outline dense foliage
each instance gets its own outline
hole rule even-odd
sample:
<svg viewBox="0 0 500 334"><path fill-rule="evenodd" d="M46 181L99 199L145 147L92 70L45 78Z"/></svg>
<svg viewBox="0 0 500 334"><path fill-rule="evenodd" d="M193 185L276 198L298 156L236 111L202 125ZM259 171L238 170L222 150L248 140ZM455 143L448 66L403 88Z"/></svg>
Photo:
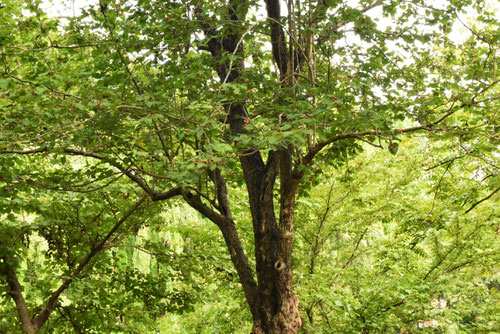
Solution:
<svg viewBox="0 0 500 334"><path fill-rule="evenodd" d="M199 332L208 333L311 333L412 332L438 329L444 332L492 332L499 330L498 173L498 26L493 5L482 1L341 1L295 2L231 0L227 1L98 1L70 17L55 17L42 11L40 1L12 1L0 6L0 269L0 333L49 331L91 333Z"/></svg>

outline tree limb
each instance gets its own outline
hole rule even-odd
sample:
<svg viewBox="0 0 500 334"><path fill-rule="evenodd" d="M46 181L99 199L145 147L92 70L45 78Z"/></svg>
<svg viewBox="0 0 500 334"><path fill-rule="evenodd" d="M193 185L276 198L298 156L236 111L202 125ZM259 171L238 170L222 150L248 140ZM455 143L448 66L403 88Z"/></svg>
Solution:
<svg viewBox="0 0 500 334"><path fill-rule="evenodd" d="M281 79L285 78L289 73L289 61L286 40L284 31L282 26L280 23L280 4L279 0L266 0L266 5L267 13L271 30L271 37L272 51L274 59L280 71Z"/></svg>
<svg viewBox="0 0 500 334"><path fill-rule="evenodd" d="M62 283L58 289L53 292L48 302L39 314L34 320L39 329L44 323L45 323L54 307L61 293L72 283L75 278L78 278L81 273L86 267L94 256L98 254L103 248L105 244L118 229L140 206L147 198L145 195L131 207L113 227L97 246L92 249L73 272L70 278L68 278Z"/></svg>
<svg viewBox="0 0 500 334"><path fill-rule="evenodd" d="M4 271L7 276L7 282L10 289L9 294L15 302L17 310L21 323L22 330L28 333L36 333L34 321L31 318L22 292L22 288L20 284L15 271L12 267L8 266Z"/></svg>
<svg viewBox="0 0 500 334"><path fill-rule="evenodd" d="M479 201L475 203L466 211L463 213L465 214L469 213L472 210L478 205L483 202L487 200L493 196L496 193L500 190L500 187L494 190L494 191L484 198Z"/></svg>
<svg viewBox="0 0 500 334"><path fill-rule="evenodd" d="M145 194L141 199L134 204L113 227L108 233L87 255L73 272L69 278L65 279L61 285L53 292L44 307L35 318L31 319L27 306L22 293L22 288L17 277L15 270L9 266L4 270L7 276L7 281L9 285L10 289L9 293L15 302L22 326L23 331L30 333L36 333L45 323L48 319L61 293L64 292L73 281L80 276L81 272L85 269L94 256L98 254L103 248L105 244L123 223L137 210L147 197Z"/></svg>
<svg viewBox="0 0 500 334"><path fill-rule="evenodd" d="M158 201L181 195L181 188L174 188L164 192L159 193L152 190L145 180L132 170L121 165L108 157L96 152L86 151L70 148L65 148L62 152L71 155L89 157L105 162L116 168L138 185L150 196L153 201ZM55 152L50 152L47 147L29 150L11 150L1 151L0 154L7 154L28 155L44 153L57 153Z"/></svg>
<svg viewBox="0 0 500 334"><path fill-rule="evenodd" d="M365 131L346 133L337 135L330 137L323 141L310 148L308 154L304 157L303 164L307 164L311 162L314 157L324 148L330 144L334 142L350 138L359 139L362 137L373 135L379 135L381 130L371 130L369 131ZM420 130L430 130L436 125L440 123L453 114L458 110L463 107L467 106L469 104L463 104L454 108L453 108L439 119L433 122L428 123L424 125L402 129L398 130L402 133L406 133L413 132Z"/></svg>
<svg viewBox="0 0 500 334"><path fill-rule="evenodd" d="M258 313L256 301L258 297L258 287L253 275L253 272L248 262L247 256L245 254L233 220L230 218L216 212L211 208L203 203L200 198L183 189L182 194L187 203L218 226L222 233L232 261L237 271L249 305L252 313L254 316Z"/></svg>

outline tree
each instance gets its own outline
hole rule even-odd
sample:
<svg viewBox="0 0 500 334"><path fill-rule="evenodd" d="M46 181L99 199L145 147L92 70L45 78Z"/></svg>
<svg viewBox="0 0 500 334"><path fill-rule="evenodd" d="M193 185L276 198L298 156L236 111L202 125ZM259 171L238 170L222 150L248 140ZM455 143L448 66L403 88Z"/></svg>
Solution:
<svg viewBox="0 0 500 334"><path fill-rule="evenodd" d="M66 291L73 282L82 279L95 264L95 257L101 253L110 240L119 238L117 234L118 229L132 216L145 200L144 196L125 212L112 206L117 205L107 198L103 200L106 196L98 193L94 193L84 199L78 199L71 195L67 199L54 203L52 207L47 203L47 198L35 199L31 196L19 196L25 200L22 206L22 213L35 213L39 216L31 223L29 217L22 219L11 212L7 216L7 224L2 224L0 234L2 242L0 260L0 274L5 277L7 294L14 300L23 332L30 333L37 333L47 321L53 311L58 306L61 294ZM23 280L19 280L17 270L22 258L26 258L29 248L30 241L41 236L47 242L48 246L45 262L51 264L44 267L35 261L25 269L28 273ZM41 295L48 300L33 314L29 307L33 303L26 300L26 296L23 292L22 281L36 280L37 276L41 278L35 288L41 290ZM56 276L56 268L60 270L62 275L61 283L57 285L51 284L51 277ZM15 208L16 204L11 204L10 209L15 212ZM36 253L36 258L44 255ZM141 225L137 221L134 225Z"/></svg>
<svg viewBox="0 0 500 334"><path fill-rule="evenodd" d="M305 329L310 333L338 332L343 333L418 331L418 325L426 320L442 332L494 332L497 328L498 303L494 303L498 291L491 287L498 278L499 244L497 231L498 204L487 202L475 209L473 215L463 213L481 199L470 197L483 182L474 176L476 163L487 166L479 157L470 156L452 160L450 156L461 156L461 147L450 148L446 142L429 141L426 135L416 135L402 140L398 159L392 159L390 153L370 149L347 160L345 165L337 170L325 169L325 183L314 187L309 195L298 198L296 221L297 240L294 255L297 288L300 296Z"/></svg>
<svg viewBox="0 0 500 334"><path fill-rule="evenodd" d="M50 18L40 10L38 2L12 2L0 10L2 21L2 76L0 80L2 117L2 156L10 162L2 171L4 197L8 198L18 182L30 180L55 184L62 190L86 191L107 186L124 175L154 202L179 198L219 227L242 285L253 320L253 333L296 333L302 324L297 298L293 288L292 251L295 233L294 219L297 193L306 192L325 165L337 166L363 149L363 142L397 153L401 136L424 131L442 139L458 137L466 154L491 155L496 139L495 113L498 108L496 64L498 29L492 10L475 1L451 1L438 8L425 1L400 2L375 0L356 3L337 1L300 2L288 1L283 11L279 0L268 0L264 4L243 0L212 2L140 1L136 3L100 1L63 25L60 19ZM248 209L252 217L255 269L250 265L237 230L238 215L233 214L230 193L239 190L238 184L245 184ZM460 22L464 11L479 13L471 25L462 24L472 33L465 42L455 42L448 36L455 22ZM487 201L498 191L498 179L495 173L479 191ZM45 174L38 171L41 160L72 167ZM14 165L31 164L23 174L16 173ZM81 156L94 160L87 167L77 164ZM265 18L259 18L265 7Z"/></svg>

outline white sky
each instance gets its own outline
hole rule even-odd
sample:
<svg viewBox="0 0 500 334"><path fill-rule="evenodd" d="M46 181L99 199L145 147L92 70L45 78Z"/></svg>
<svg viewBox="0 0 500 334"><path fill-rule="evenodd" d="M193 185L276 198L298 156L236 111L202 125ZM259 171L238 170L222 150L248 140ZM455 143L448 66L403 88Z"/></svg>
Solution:
<svg viewBox="0 0 500 334"><path fill-rule="evenodd" d="M66 17L80 14L82 9L91 4L95 4L99 0L44 0L41 6L50 16ZM466 39L470 36L470 32L458 22L456 22L449 37L452 40L459 43ZM495 10L497 19L500 20L500 1L492 0L484 0L484 8ZM379 7L369 12L372 18L382 18L382 9ZM447 1L439 0L432 1L432 6L436 8L445 8ZM261 1L262 13L258 13L259 17L265 18L265 6L262 0ZM286 3L282 0L282 15L287 15L287 8ZM379 27L385 28L390 22L377 21ZM352 6L357 6L360 2L357 0L348 0L348 3ZM460 17L466 23L472 17L467 17L467 15L462 14Z"/></svg>
<svg viewBox="0 0 500 334"><path fill-rule="evenodd" d="M99 0L42 0L42 7L49 15L63 18L81 14L81 10L91 4L96 4ZM471 34L469 30L457 21L453 26L448 38L458 44L469 38ZM391 19L384 20L381 6L367 12L366 14L371 16L376 23L379 29L385 30L385 28L391 25ZM345 38L337 43L340 45L356 45L368 47L368 43L361 41L357 35L350 34ZM496 14L497 19L500 20L500 1L496 0L485 0L483 3L483 8L489 10L494 10ZM256 16L260 20L265 20L266 14L264 0L260 0L260 9ZM405 50L394 46L394 51L407 61L411 61L411 57L406 57L410 54ZM431 5L435 8L440 8L445 9L449 2L442 0L434 0ZM467 24L474 18L470 16L476 11L471 10L471 15L465 13L459 14L461 21ZM281 0L282 16L287 16L287 8L286 1ZM359 7L359 0L346 0L351 7ZM428 26L424 26L420 28L431 30L437 28ZM333 61L336 62L344 60L334 58ZM387 45L391 48L391 42ZM423 12L427 8L422 8ZM271 50L270 42L268 46ZM426 47L421 44L420 47Z"/></svg>

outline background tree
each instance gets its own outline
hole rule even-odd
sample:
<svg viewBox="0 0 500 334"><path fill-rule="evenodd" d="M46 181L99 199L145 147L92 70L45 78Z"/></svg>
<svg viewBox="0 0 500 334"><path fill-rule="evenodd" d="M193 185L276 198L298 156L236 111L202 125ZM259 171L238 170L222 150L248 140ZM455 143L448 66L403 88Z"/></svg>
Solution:
<svg viewBox="0 0 500 334"><path fill-rule="evenodd" d="M295 232L294 218L297 192L306 191L325 165L340 166L345 158L361 151L363 141L397 154L401 136L424 130L443 140L457 137L464 152L481 156L494 150L496 137L495 114L498 108L496 68L497 26L493 12L474 1L449 2L438 8L424 1L399 2L375 0L356 3L338 1L286 2L286 11L277 0L262 3L237 0L217 3L139 1L135 6L125 1L110 3L103 1L62 25L60 19L48 18L39 8L39 2L9 3L0 12L2 20L2 99L2 155L11 162L15 155L20 164L31 163L33 154L72 167L61 170L54 180L62 190L82 185L78 175L95 179L102 187L112 184L123 174L153 201L180 198L219 227L242 286L253 320L252 333L296 333L302 324L297 298L293 289L292 250ZM239 191L244 183L252 222L255 266L250 265L236 226L242 217L233 213L231 191ZM454 23L460 21L465 10L481 13L470 27L471 37L463 43L454 42L448 35ZM21 179L47 180L34 164L26 175L15 174L7 165L2 172L5 192L10 192ZM478 192L484 195L477 205L491 198L498 190L498 179L493 172ZM89 166L78 164L82 156L96 160ZM259 17L265 7L265 18Z"/></svg>
<svg viewBox="0 0 500 334"><path fill-rule="evenodd" d="M463 151L460 147L442 149L442 142L430 142L426 135L403 139L396 160L387 152L378 152L372 149L346 160L345 165L326 178L325 183L314 187L309 195L298 199L297 218L297 244L294 260L306 330L311 333L338 332L347 333L408 331L413 332L426 320L442 332L494 332L497 328L496 310L498 289L494 288L498 275L498 203L488 202L464 215L479 199L469 197L484 181L473 176L481 168L485 168L489 165L478 157L462 155ZM475 316L469 316L472 309L476 309ZM456 153L460 158L450 159Z"/></svg>
<svg viewBox="0 0 500 334"><path fill-rule="evenodd" d="M6 216L6 221L1 226L2 250L0 260L0 273L6 284L4 288L6 293L15 303L22 330L27 333L37 333L47 321L53 311L60 303L61 294L67 290L73 282L81 280L93 267L95 258L109 241L120 237L116 232L139 207L144 202L145 197L137 201L134 206L126 210L121 210L105 195L95 193L79 199L74 196L49 204L46 197L35 199L30 195L18 193L17 203L24 199L21 209L14 204L9 207L10 211ZM30 295L23 294L23 282L30 282ZM17 272L21 264L25 264L23 280L19 279ZM30 247L30 241L34 241L34 247ZM45 243L39 246L41 238Z"/></svg>
<svg viewBox="0 0 500 334"><path fill-rule="evenodd" d="M156 320L168 312L177 313L192 309L200 285L198 267L205 275L211 271L207 266L199 265L197 252L188 251L189 246L179 240L165 229L164 217L156 214L157 209L153 203L144 203L145 198L139 199L132 208L123 207L137 196L131 192L126 198L116 196L115 189L120 193L128 186L115 184L104 191L85 193L46 191L38 185L36 198L21 191L11 201L22 204L18 207L10 205L11 211L1 225L1 243L0 272L2 283L1 333L15 332L19 328L28 333L43 331L100 332L111 330L122 332L144 332L156 330L158 325ZM175 219L183 219L180 213ZM199 238L207 237L203 232Z"/></svg>

